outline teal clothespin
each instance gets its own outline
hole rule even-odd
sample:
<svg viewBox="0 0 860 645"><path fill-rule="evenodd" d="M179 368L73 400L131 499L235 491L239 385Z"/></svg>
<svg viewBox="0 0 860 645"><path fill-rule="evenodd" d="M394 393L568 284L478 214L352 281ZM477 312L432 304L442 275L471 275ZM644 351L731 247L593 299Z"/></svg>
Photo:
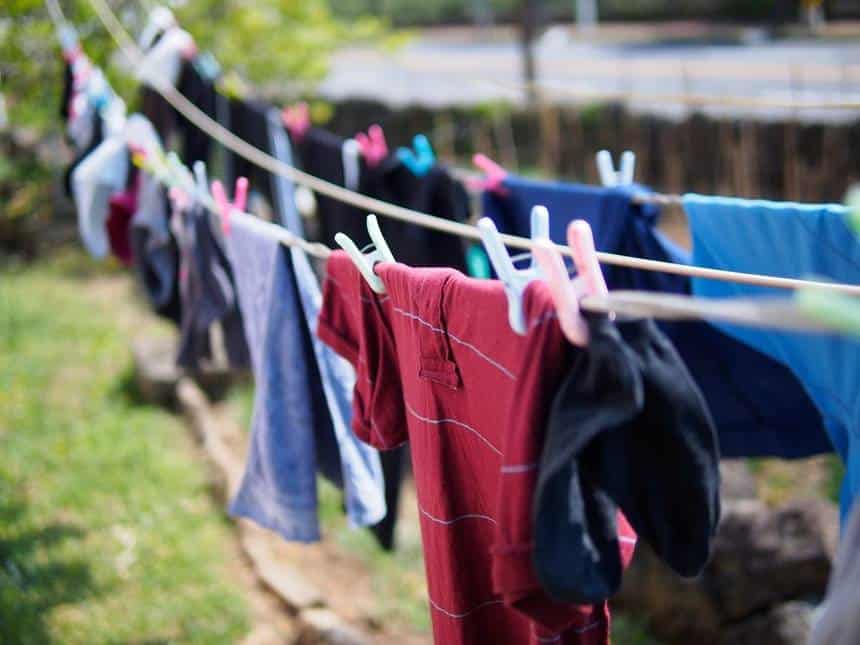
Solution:
<svg viewBox="0 0 860 645"><path fill-rule="evenodd" d="M488 279L492 277L491 269L488 256L479 242L470 245L466 252L466 262L469 275L476 278L484 279Z"/></svg>
<svg viewBox="0 0 860 645"><path fill-rule="evenodd" d="M413 174L419 177L425 176L433 167L436 163L436 157L428 138L422 134L418 134L413 139L413 145L414 151L406 147L402 147L397 150L397 157Z"/></svg>

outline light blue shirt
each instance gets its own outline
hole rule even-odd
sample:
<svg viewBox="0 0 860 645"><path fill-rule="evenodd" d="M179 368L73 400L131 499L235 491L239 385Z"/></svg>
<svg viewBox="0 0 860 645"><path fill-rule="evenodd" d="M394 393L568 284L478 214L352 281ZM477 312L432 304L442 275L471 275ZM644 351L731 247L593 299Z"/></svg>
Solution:
<svg viewBox="0 0 860 645"><path fill-rule="evenodd" d="M860 243L845 221L846 209L838 205L809 205L691 195L685 195L683 202L691 225L694 246L693 263L699 266L795 278L812 277L860 285ZM722 329L786 365L794 372L820 411L835 449L845 462L847 471L841 494L843 518L860 490L860 342L843 335L775 331L721 324ZM713 297L758 296L787 296L784 290L696 278L692 281L695 294Z"/></svg>
<svg viewBox="0 0 860 645"><path fill-rule="evenodd" d="M312 341L312 345L339 453L347 516L354 526L371 526L382 520L386 514L383 474L377 450L360 441L351 430L352 401L355 373L351 365L322 342L316 335L317 324L322 301L322 296L318 280L304 251L292 246L290 252L304 316ZM282 225L297 236L304 237L303 225L295 204L293 183L281 176L272 173L272 193L276 202L274 206L282 219ZM271 149L275 157L289 165L293 164L291 146L283 126L279 111L272 109L267 114Z"/></svg>

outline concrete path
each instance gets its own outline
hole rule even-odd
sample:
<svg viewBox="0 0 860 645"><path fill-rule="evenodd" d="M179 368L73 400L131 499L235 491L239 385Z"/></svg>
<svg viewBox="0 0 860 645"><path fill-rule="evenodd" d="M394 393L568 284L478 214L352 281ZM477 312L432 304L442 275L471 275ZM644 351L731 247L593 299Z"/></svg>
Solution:
<svg viewBox="0 0 860 645"><path fill-rule="evenodd" d="M558 26L547 30L536 46L540 86L553 101L561 103L586 103L616 97L630 104L632 109L681 119L692 107L679 104L678 96L689 97L709 114L772 119L795 115L807 121L850 121L860 117L860 38L833 40L769 40L761 30L736 30L727 36L654 34L647 37L635 34L613 38L579 39L571 28ZM519 50L512 32L461 30L425 31L396 53L359 49L344 50L335 57L330 74L320 89L330 99L360 98L379 99L393 105L418 103L433 107L457 104L471 104L502 99L520 103L524 98ZM855 110L801 109L774 106L778 103L800 105L855 102ZM770 104L762 108L752 104L762 101Z"/></svg>

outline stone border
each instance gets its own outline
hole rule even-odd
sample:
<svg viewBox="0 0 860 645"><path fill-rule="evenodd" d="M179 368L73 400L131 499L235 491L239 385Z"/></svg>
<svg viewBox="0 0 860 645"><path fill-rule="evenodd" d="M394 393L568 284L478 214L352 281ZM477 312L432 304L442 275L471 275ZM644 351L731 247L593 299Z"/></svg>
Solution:
<svg viewBox="0 0 860 645"><path fill-rule="evenodd" d="M147 339L133 343L136 384L141 397L149 403L178 409L205 455L210 472L211 488L218 502L225 507L237 489L244 471L244 463L228 443L226 421L217 417L205 392L193 379L183 374L173 365L173 344ZM372 641L366 634L350 625L327 606L323 594L298 571L273 554L280 538L247 520L234 520L240 547L257 581L282 603L295 622L296 635L291 645L368 645ZM217 391L223 391L225 382L230 380L230 374L214 373L202 381L203 386L214 383Z"/></svg>
<svg viewBox="0 0 860 645"><path fill-rule="evenodd" d="M241 548L259 581L282 601L297 621L298 633L293 645L366 645L372 641L360 631L349 625L327 607L322 593L297 571L273 555L274 543L281 538L262 530L246 519L235 522ZM223 422L216 418L206 394L190 378L182 377L175 384L175 398L178 408L206 455L213 474L213 489L220 503L226 504L238 488L245 466L224 441Z"/></svg>

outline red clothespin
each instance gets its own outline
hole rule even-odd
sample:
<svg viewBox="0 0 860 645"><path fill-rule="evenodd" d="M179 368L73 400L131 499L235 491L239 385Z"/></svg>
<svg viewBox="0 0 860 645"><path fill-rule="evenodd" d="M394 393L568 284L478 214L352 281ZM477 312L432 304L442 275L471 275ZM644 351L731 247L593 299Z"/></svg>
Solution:
<svg viewBox="0 0 860 645"><path fill-rule="evenodd" d="M311 125L309 107L306 102L298 102L300 103L285 107L282 112L282 120L284 125L288 130L293 138L297 140L303 139Z"/></svg>
<svg viewBox="0 0 860 645"><path fill-rule="evenodd" d="M507 189L502 185L508 174L505 169L484 154L478 153L473 156L473 164L484 172L484 177L477 179L470 179L468 184L471 189L478 191L489 191L501 195L507 194Z"/></svg>
<svg viewBox="0 0 860 645"><path fill-rule="evenodd" d="M379 124L374 124L369 127L367 134L360 132L356 134L355 139L358 143L360 151L366 162L369 167L376 167L389 155L389 151L383 130Z"/></svg>
<svg viewBox="0 0 860 645"><path fill-rule="evenodd" d="M234 202L231 204L228 199L223 184L218 180L213 181L211 185L211 191L219 211L221 217L222 231L225 236L229 236L230 232L230 216L233 210L244 211L247 202L248 186L248 180L244 177L239 177L236 181Z"/></svg>

